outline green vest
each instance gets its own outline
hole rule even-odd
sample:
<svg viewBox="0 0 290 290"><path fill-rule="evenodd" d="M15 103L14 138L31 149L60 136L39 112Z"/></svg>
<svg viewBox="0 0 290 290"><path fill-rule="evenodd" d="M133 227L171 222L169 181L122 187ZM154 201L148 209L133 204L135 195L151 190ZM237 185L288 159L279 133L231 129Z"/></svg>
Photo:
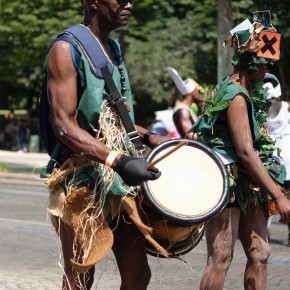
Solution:
<svg viewBox="0 0 290 290"><path fill-rule="evenodd" d="M80 53L80 67L84 73L86 85L82 95L79 98L77 119L80 127L88 132L93 136L95 136L96 132L99 128L99 119L102 105L104 100L109 100L109 95L105 88L105 81L102 79L98 79L91 71L89 63L81 48L79 46L75 40L75 43ZM100 174L97 169L98 166L90 165L76 175L72 176L73 180L73 184L77 185L77 187L87 186L89 184L93 188ZM130 187L126 185L118 174L115 174L115 178L109 190L108 195L126 195L130 191ZM126 90L126 101L129 105L131 109L129 115L134 123L134 115L133 111L131 87L130 86L128 74L124 61L122 60L124 71ZM47 167L43 168L41 175L43 177L47 176L47 174L51 172L55 164L55 160L61 163L60 158L60 145L58 144L53 153ZM118 64L114 58L114 52L112 52L113 63L114 65L113 73L112 77L120 93L121 92L120 75L118 68ZM127 136L125 143L127 145L131 142ZM64 186L65 187L70 181L70 177ZM131 155L134 155L134 152L130 152ZM119 44L115 41L118 47L119 49Z"/></svg>
<svg viewBox="0 0 290 290"><path fill-rule="evenodd" d="M231 102L236 95L240 94L244 96L248 105L248 114L254 149L258 152L260 156L265 156L263 162L265 167L271 176L281 183L283 183L285 179L285 166L278 164L273 160L272 155L274 149L273 145L274 141L269 138L262 135L260 131L261 126L258 121L257 113L259 109L255 107L252 99L243 88L231 82L230 81L230 77L226 77L222 82L218 84L215 90L215 95L212 100L216 101L208 101L205 106L203 114L197 126L197 130L200 140L220 154L224 157L232 159L235 163L240 161L238 156L226 121L220 119L220 116L223 111L228 108ZM262 104L266 102L264 97L255 103ZM273 149L267 150L268 146Z"/></svg>

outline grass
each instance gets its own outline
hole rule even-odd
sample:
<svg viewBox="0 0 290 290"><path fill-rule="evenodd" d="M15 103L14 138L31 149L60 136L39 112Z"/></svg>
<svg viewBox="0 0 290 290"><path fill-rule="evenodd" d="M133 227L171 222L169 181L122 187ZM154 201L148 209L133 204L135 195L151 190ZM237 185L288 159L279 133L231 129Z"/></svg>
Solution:
<svg viewBox="0 0 290 290"><path fill-rule="evenodd" d="M0 162L0 170L1 172L6 171L4 172L9 171L9 168L6 163Z"/></svg>

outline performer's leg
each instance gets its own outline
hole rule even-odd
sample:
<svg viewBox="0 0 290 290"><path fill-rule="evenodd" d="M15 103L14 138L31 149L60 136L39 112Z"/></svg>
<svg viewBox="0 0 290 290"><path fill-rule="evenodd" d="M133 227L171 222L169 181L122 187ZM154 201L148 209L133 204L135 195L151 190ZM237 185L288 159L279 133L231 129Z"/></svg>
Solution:
<svg viewBox="0 0 290 290"><path fill-rule="evenodd" d="M267 264L268 258L270 254L270 246L267 240L267 228L262 205L259 203L256 205L252 204L251 210L247 211L245 215L241 213L239 232L239 237L243 246L246 255L248 260L245 271L244 280L244 285L245 289L265 289L266 285L267 273Z"/></svg>
<svg viewBox="0 0 290 290"><path fill-rule="evenodd" d="M79 287L77 282L74 277L75 273L70 262L70 259L73 258L73 243L74 233L72 229L61 221L60 222L60 237L62 245L64 264L64 270L65 274L63 276L63 283L62 290L78 290L84 288ZM93 266L87 273L79 276L80 280L84 286L85 285L88 290L92 287L94 280L94 275L95 269Z"/></svg>
<svg viewBox="0 0 290 290"><path fill-rule="evenodd" d="M202 278L200 285L200 290L219 290L223 288L225 277L228 270L233 257L234 247L238 232L240 212L240 208L227 208L207 222L206 229L206 239L208 255L207 261L207 265Z"/></svg>
<svg viewBox="0 0 290 290"><path fill-rule="evenodd" d="M149 283L151 276L151 272L148 263L145 245L144 237L131 221L126 214L121 214L121 215L116 228L116 220L112 223L111 227L113 230L114 238L113 251L116 258L122 281L120 290L146 290Z"/></svg>

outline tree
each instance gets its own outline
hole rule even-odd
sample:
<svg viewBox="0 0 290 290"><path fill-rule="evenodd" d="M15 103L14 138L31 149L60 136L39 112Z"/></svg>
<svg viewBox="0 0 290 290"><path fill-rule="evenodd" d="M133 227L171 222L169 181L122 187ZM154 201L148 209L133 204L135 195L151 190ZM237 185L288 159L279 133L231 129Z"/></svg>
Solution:
<svg viewBox="0 0 290 290"><path fill-rule="evenodd" d="M148 116L152 119L154 111L173 105L177 96L175 88L165 69L168 65L177 69L183 78L191 77L202 85L215 85L217 78L217 42L218 36L217 25L217 0L173 0L169 1L159 0L144 0L136 2L132 19L127 31L115 32L114 36L126 45L126 51L125 58L128 65L134 96L137 115L144 119ZM24 0L16 2L1 0L0 19L0 108L25 108L32 112L36 112L37 97L42 75L42 67L48 43L62 30L74 24L82 21L81 5L79 1L73 0ZM231 2L233 25L235 26L246 18L252 19L252 11L263 9L271 9L274 26L282 33L281 61L273 67L273 72L280 78L284 95L288 96L290 92L290 85L287 81L290 77L290 68L286 65L290 55L290 32L288 27L290 16L286 1L270 0L223 0Z"/></svg>
<svg viewBox="0 0 290 290"><path fill-rule="evenodd" d="M233 55L233 51L228 50L223 48L222 44L224 40L228 35L228 31L229 31L233 28L231 0L223 0L218 2L218 9L217 24L218 22L217 29L217 50L218 70L217 81L220 81L227 75L232 71L231 59Z"/></svg>
<svg viewBox="0 0 290 290"><path fill-rule="evenodd" d="M177 69L183 78L191 77L201 83L209 83L213 80L216 81L216 25L215 21L216 17L216 4L215 0L200 1L186 0L181 1L175 0L170 1L170 5L166 2L161 0L159 1L146 0L138 2L135 8L135 17L130 24L129 31L127 38L129 45L126 51L126 58L130 71L133 90L135 94L137 116L141 116L141 119L149 115L152 119L154 110L168 107L173 105L176 98L176 90L166 70L166 66L171 66ZM148 104L154 104L150 108Z"/></svg>
<svg viewBox="0 0 290 290"><path fill-rule="evenodd" d="M51 1L47 0L38 0L32 1L26 0L14 2L12 1L2 0L1 5L0 36L0 49L1 53L0 64L0 87L2 87L1 95L5 97L0 97L0 107L7 105L9 109L15 109L20 105L27 109L32 113L36 111L37 96L40 85L42 64L44 60L47 45L56 35L56 33L80 20L80 5L72 0L55 0Z"/></svg>

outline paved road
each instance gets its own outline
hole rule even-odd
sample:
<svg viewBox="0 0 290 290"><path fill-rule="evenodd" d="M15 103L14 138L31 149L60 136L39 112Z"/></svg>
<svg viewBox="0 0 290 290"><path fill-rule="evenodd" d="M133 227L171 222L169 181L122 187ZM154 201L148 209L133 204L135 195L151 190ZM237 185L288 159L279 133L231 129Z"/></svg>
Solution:
<svg viewBox="0 0 290 290"><path fill-rule="evenodd" d="M18 289L41 290L48 290L61 289L61 271L57 264L57 246L54 233L46 216L47 193L41 181L36 180L32 173L18 175L16 179L11 179L11 175L0 173L0 259L0 290L14 290ZM149 261L152 272L152 278L148 290L197 290L206 260L205 237L191 252L183 256L184 261L173 259L159 259L149 256ZM272 252L269 264L267 290L290 289L290 248L286 246L288 232L287 227L278 223L275 217L271 228L272 246ZM120 278L113 256L111 252L97 267L93 289L104 290L115 290L119 289ZM245 258L239 241L237 241L234 258L225 283L224 290L231 290L243 289L243 272L245 264Z"/></svg>

